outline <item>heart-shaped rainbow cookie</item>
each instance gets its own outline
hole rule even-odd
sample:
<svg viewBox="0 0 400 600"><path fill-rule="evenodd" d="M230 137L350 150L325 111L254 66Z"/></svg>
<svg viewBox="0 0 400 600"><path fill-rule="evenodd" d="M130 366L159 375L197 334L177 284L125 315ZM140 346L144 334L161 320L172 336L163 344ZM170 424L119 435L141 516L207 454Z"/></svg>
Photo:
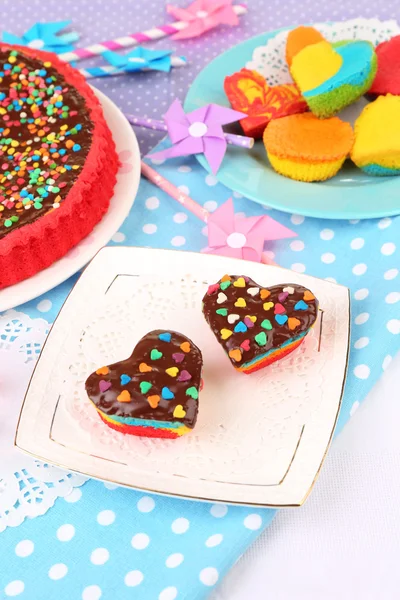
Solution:
<svg viewBox="0 0 400 600"><path fill-rule="evenodd" d="M155 330L145 335L138 343L129 358L120 362L99 368L89 376L86 382L86 392L104 422L113 429L125 433L149 437L174 438L182 436L193 429L197 420L199 390L201 386L202 355L198 347L184 335L173 331Z"/></svg>
<svg viewBox="0 0 400 600"><path fill-rule="evenodd" d="M262 287L246 276L225 275L218 283L210 286L203 299L203 314L217 339L224 349L235 368L243 373L250 373L260 369L284 357L300 345L316 320L318 311L318 301L310 290L302 286L294 284L283 284L270 287ZM223 301L221 301L221 287L223 291Z"/></svg>

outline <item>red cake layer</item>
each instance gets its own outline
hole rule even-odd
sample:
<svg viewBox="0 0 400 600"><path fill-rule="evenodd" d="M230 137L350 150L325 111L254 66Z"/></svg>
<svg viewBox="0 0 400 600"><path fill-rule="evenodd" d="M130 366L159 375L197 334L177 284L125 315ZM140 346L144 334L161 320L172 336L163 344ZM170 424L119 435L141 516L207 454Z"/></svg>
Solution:
<svg viewBox="0 0 400 600"><path fill-rule="evenodd" d="M12 231L0 239L0 289L4 288L32 276L59 259L90 233L106 212L114 189L118 167L118 160L112 135L105 121L99 101L80 73L69 65L59 60L55 54L0 43L0 51L9 51L14 50L45 62L50 61L52 66L61 74L69 85L74 87L85 100L87 110L93 125L91 146L81 173L58 208L50 211L35 220Z"/></svg>

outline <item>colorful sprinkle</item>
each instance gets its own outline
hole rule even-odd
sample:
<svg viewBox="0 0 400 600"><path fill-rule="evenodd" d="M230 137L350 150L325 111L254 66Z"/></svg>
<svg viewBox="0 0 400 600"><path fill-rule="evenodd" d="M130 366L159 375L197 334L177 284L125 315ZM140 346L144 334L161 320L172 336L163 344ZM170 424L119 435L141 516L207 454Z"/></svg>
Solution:
<svg viewBox="0 0 400 600"><path fill-rule="evenodd" d="M248 294L254 297L255 296L259 294L260 290L260 288L256 287L251 287L253 288L248 288L247 293L248 291Z"/></svg>
<svg viewBox="0 0 400 600"><path fill-rule="evenodd" d="M267 330L272 330L272 325L270 320L268 319L264 319L261 323L261 327Z"/></svg>
<svg viewBox="0 0 400 600"><path fill-rule="evenodd" d="M245 324L247 328L252 328L254 327L254 323L252 319L248 316L247 315L244 319L244 324Z"/></svg>
<svg viewBox="0 0 400 600"><path fill-rule="evenodd" d="M288 320L288 326L290 330L294 330L295 329L299 326L301 325L301 321L299 319L292 317L291 316Z"/></svg>
<svg viewBox="0 0 400 600"><path fill-rule="evenodd" d="M274 309L274 314L284 314L286 311L285 307L281 304L280 303L276 303Z"/></svg>
<svg viewBox="0 0 400 600"><path fill-rule="evenodd" d="M288 316L287 315L277 314L275 317L276 322L280 325L284 325L288 320Z"/></svg>
<svg viewBox="0 0 400 600"><path fill-rule="evenodd" d="M182 370L180 373L178 379L177 377L177 381L182 382L189 381L192 377L190 373L186 370Z"/></svg>
<svg viewBox="0 0 400 600"><path fill-rule="evenodd" d="M270 310L272 307L273 309L274 303L272 302L267 302L263 304L263 309L266 311Z"/></svg>
<svg viewBox="0 0 400 600"><path fill-rule="evenodd" d="M221 278L221 282L230 281L231 281L231 277L227 274L226 274Z"/></svg>
<svg viewBox="0 0 400 600"><path fill-rule="evenodd" d="M236 287L242 288L246 286L246 283L243 277L239 277L234 283L233 285Z"/></svg>
<svg viewBox="0 0 400 600"><path fill-rule="evenodd" d="M126 390L124 390L117 396L117 400L122 403L130 402L131 401L131 397L130 393Z"/></svg>
<svg viewBox="0 0 400 600"><path fill-rule="evenodd" d="M141 373L150 372L152 371L152 367L143 362L139 364L139 370Z"/></svg>
<svg viewBox="0 0 400 600"><path fill-rule="evenodd" d="M303 311L308 309L308 306L302 299L295 304L294 309L297 310Z"/></svg>
<svg viewBox="0 0 400 600"><path fill-rule="evenodd" d="M222 316L227 316L228 312L228 310L224 308L220 308L222 309L218 309L217 308L216 313Z"/></svg>
<svg viewBox="0 0 400 600"><path fill-rule="evenodd" d="M290 295L292 295L294 292L295 291L293 287L289 286L288 286L284 288L283 287L283 292L287 292Z"/></svg>
<svg viewBox="0 0 400 600"><path fill-rule="evenodd" d="M158 336L160 340L169 343L171 340L171 333L165 332L167 333L162 333Z"/></svg>
<svg viewBox="0 0 400 600"><path fill-rule="evenodd" d="M227 301L227 297L223 292L219 292L217 299L217 303L220 304L221 304Z"/></svg>
<svg viewBox="0 0 400 600"><path fill-rule="evenodd" d="M225 328L224 328L220 330L222 340L225 340L229 338L233 333L232 331Z"/></svg>
<svg viewBox="0 0 400 600"><path fill-rule="evenodd" d="M234 332L238 333L242 333L246 332L248 328L246 325L243 321L239 321L236 325L234 329ZM253 322L252 325L253 327Z"/></svg>
<svg viewBox="0 0 400 600"><path fill-rule="evenodd" d="M303 299L305 301L310 301L316 298L315 297L309 290L307 290L304 292Z"/></svg>
<svg viewBox="0 0 400 600"><path fill-rule="evenodd" d="M282 292L278 295L278 299L280 302L284 302L287 298L289 294L287 293L289 292Z"/></svg>
<svg viewBox="0 0 400 600"><path fill-rule="evenodd" d="M176 377L179 372L179 369L176 367L171 367L166 369L166 373L172 377Z"/></svg>
<svg viewBox="0 0 400 600"><path fill-rule="evenodd" d="M152 388L152 384L149 382L145 381L141 381L139 385L140 389L142 394L145 394Z"/></svg>
<svg viewBox="0 0 400 600"><path fill-rule="evenodd" d="M158 395L151 395L147 397L147 400L151 408L155 409L158 405L161 399L162 398Z"/></svg>
<svg viewBox="0 0 400 600"><path fill-rule="evenodd" d="M271 295L270 291L266 289L261 289L260 294L261 299L263 300L267 298Z"/></svg>
<svg viewBox="0 0 400 600"><path fill-rule="evenodd" d="M255 339L256 343L260 346L265 346L267 342L267 337L265 332L259 332L255 337Z"/></svg>
<svg viewBox="0 0 400 600"><path fill-rule="evenodd" d="M173 360L178 364L182 362L184 360L185 356L185 354L181 353L173 353L172 356Z"/></svg>
<svg viewBox="0 0 400 600"><path fill-rule="evenodd" d="M180 345L180 349L185 353L189 353L191 348L190 344L187 340Z"/></svg>
<svg viewBox="0 0 400 600"><path fill-rule="evenodd" d="M240 316L237 314L233 314L233 313L228 316L227 320L229 324L233 324L240 319Z"/></svg>
<svg viewBox="0 0 400 600"><path fill-rule="evenodd" d="M104 366L96 370L96 374L99 375L107 375L109 373L109 369L108 366Z"/></svg>
<svg viewBox="0 0 400 600"><path fill-rule="evenodd" d="M183 408L183 406L179 404L179 405L176 406L174 410L173 415L176 418L184 418L186 414L186 412Z"/></svg>
<svg viewBox="0 0 400 600"><path fill-rule="evenodd" d="M240 362L242 359L242 354L240 350L241 349L236 348L235 349L231 349L228 354L230 358L237 362Z"/></svg>
<svg viewBox="0 0 400 600"><path fill-rule="evenodd" d="M120 379L121 385L125 385L131 381L131 377L126 374L122 374L120 377Z"/></svg>
<svg viewBox="0 0 400 600"><path fill-rule="evenodd" d="M186 391L186 395L196 400L198 399L198 392L196 388L197 387L191 386L193 387L189 387Z"/></svg>
<svg viewBox="0 0 400 600"><path fill-rule="evenodd" d="M229 281L223 281L222 283L221 281L220 288L225 291L231 284L231 282Z"/></svg>
<svg viewBox="0 0 400 600"><path fill-rule="evenodd" d="M247 306L246 302L244 298L241 297L237 299L237 301L233 304L237 307L241 307L243 308Z"/></svg>
<svg viewBox="0 0 400 600"><path fill-rule="evenodd" d="M150 356L151 360L155 360L154 361L159 359L163 356L162 352L161 352L157 349L152 349L150 353Z"/></svg>
<svg viewBox="0 0 400 600"><path fill-rule="evenodd" d="M240 345L240 346L243 350L248 351L250 350L250 341L249 339L245 339Z"/></svg>
<svg viewBox="0 0 400 600"><path fill-rule="evenodd" d="M210 295L219 290L219 285L217 282L216 284L212 284L208 287L207 294Z"/></svg>
<svg viewBox="0 0 400 600"><path fill-rule="evenodd" d="M99 383L99 389L101 393L103 393L105 392L112 387L112 386L111 382L103 380L100 380Z"/></svg>
<svg viewBox="0 0 400 600"><path fill-rule="evenodd" d="M166 400L170 400L174 398L175 397L173 392L167 387L163 387L161 392L162 398Z"/></svg>

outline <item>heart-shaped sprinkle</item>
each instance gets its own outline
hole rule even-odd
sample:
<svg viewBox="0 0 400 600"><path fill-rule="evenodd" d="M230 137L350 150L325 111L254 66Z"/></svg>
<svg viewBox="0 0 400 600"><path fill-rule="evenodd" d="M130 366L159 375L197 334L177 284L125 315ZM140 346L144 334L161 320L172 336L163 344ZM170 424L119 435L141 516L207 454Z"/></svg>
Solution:
<svg viewBox="0 0 400 600"><path fill-rule="evenodd" d="M222 316L227 316L228 312L228 310L224 308L221 308L216 310L216 314L218 314Z"/></svg>
<svg viewBox="0 0 400 600"><path fill-rule="evenodd" d="M221 338L224 340L228 339L233 333L232 331L225 328L222 328L220 334L221 332Z"/></svg>
<svg viewBox="0 0 400 600"><path fill-rule="evenodd" d="M250 317L248 316L247 315L244 319L244 324L249 328L250 328L254 327L254 323Z"/></svg>
<svg viewBox="0 0 400 600"><path fill-rule="evenodd" d="M152 384L149 382L145 381L141 381L139 385L142 394L146 394L152 387Z"/></svg>
<svg viewBox="0 0 400 600"><path fill-rule="evenodd" d="M236 321L240 319L240 316L236 314L230 314L227 319L228 323L232 324L236 322Z"/></svg>
<svg viewBox="0 0 400 600"><path fill-rule="evenodd" d="M122 374L120 377L120 379L121 385L125 385L131 381L131 377L126 374Z"/></svg>
<svg viewBox="0 0 400 600"><path fill-rule="evenodd" d="M295 304L294 309L297 310L303 311L308 309L308 306L302 299Z"/></svg>
<svg viewBox="0 0 400 600"><path fill-rule="evenodd" d="M178 364L182 362L184 360L185 356L185 354L181 353L173 353L172 356L173 360Z"/></svg>
<svg viewBox="0 0 400 600"><path fill-rule="evenodd" d="M149 404L153 409L157 408L158 405L161 399L162 398L158 395L151 395L147 397L147 400Z"/></svg>
<svg viewBox="0 0 400 600"><path fill-rule="evenodd" d="M182 382L189 381L192 377L190 373L186 370L182 370L180 373L178 379L177 377L177 381Z"/></svg>
<svg viewBox="0 0 400 600"><path fill-rule="evenodd" d="M267 311L271 309L272 307L273 309L274 303L272 302L267 302L263 304L263 309Z"/></svg>
<svg viewBox="0 0 400 600"><path fill-rule="evenodd" d="M163 355L158 349L152 349L150 353L150 356L151 360L156 360L160 359Z"/></svg>
<svg viewBox="0 0 400 600"><path fill-rule="evenodd" d="M270 320L268 319L264 319L261 323L261 327L267 330L272 330L272 325Z"/></svg>
<svg viewBox="0 0 400 600"><path fill-rule="evenodd" d="M166 332L164 333L158 335L160 336L158 336L161 341L164 341L168 343L171 341L171 333Z"/></svg>
<svg viewBox="0 0 400 600"><path fill-rule="evenodd" d="M152 371L152 367L143 362L139 364L139 371L142 373L148 372Z"/></svg>
<svg viewBox="0 0 400 600"><path fill-rule="evenodd" d="M230 281L231 281L231 277L227 274L226 274L221 278L221 282Z"/></svg>
<svg viewBox="0 0 400 600"><path fill-rule="evenodd" d="M219 292L217 299L217 303L220 304L221 304L227 301L227 297L223 292Z"/></svg>
<svg viewBox="0 0 400 600"><path fill-rule="evenodd" d="M117 400L122 403L126 403L131 401L131 397L129 392L127 390L123 390L117 397Z"/></svg>
<svg viewBox="0 0 400 600"><path fill-rule="evenodd" d="M185 353L189 353L191 348L189 342L185 341L180 345L180 349Z"/></svg>
<svg viewBox="0 0 400 600"><path fill-rule="evenodd" d="M248 294L254 297L255 296L260 292L260 288L256 287L251 287L253 288L248 288L247 293L248 291Z"/></svg>
<svg viewBox="0 0 400 600"><path fill-rule="evenodd" d="M280 302L284 302L287 298L289 294L287 293L289 292L283 292L278 295L278 299Z"/></svg>
<svg viewBox="0 0 400 600"><path fill-rule="evenodd" d="M220 287L221 289L225 291L231 284L231 282L229 281L223 281L225 282L221 282Z"/></svg>
<svg viewBox="0 0 400 600"><path fill-rule="evenodd" d="M233 284L235 287L242 288L246 286L246 283L243 277L239 277Z"/></svg>
<svg viewBox="0 0 400 600"><path fill-rule="evenodd" d="M163 387L161 392L162 398L166 400L170 400L174 398L175 397L173 392L167 387Z"/></svg>
<svg viewBox="0 0 400 600"><path fill-rule="evenodd" d="M267 298L271 295L270 291L266 289L261 289L260 294L261 299L263 300Z"/></svg>
<svg viewBox="0 0 400 600"><path fill-rule="evenodd" d="M179 371L180 370L176 367L171 367L166 369L166 373L172 377L176 377Z"/></svg>
<svg viewBox="0 0 400 600"><path fill-rule="evenodd" d="M198 392L196 388L197 387L191 386L193 387L189 387L186 391L186 395L196 400L198 399Z"/></svg>
<svg viewBox="0 0 400 600"><path fill-rule="evenodd" d="M249 319L254 323L256 323L257 319L257 316L251 315L253 316L247 315L245 316Z"/></svg>
<svg viewBox="0 0 400 600"><path fill-rule="evenodd" d="M304 301L310 301L315 299L315 296L308 290L307 289L304 293L303 298Z"/></svg>
<svg viewBox="0 0 400 600"><path fill-rule="evenodd" d="M234 329L234 332L238 333L242 333L247 331L248 328L247 327L243 321L239 321L236 325Z"/></svg>
<svg viewBox="0 0 400 600"><path fill-rule="evenodd" d="M219 290L219 284L212 284L208 287L207 294L210 295Z"/></svg>
<svg viewBox="0 0 400 600"><path fill-rule="evenodd" d="M286 310L282 304L278 303L276 303L274 309L274 314L283 314L287 311Z"/></svg>
<svg viewBox="0 0 400 600"><path fill-rule="evenodd" d="M106 366L104 366L96 370L96 374L99 375L107 375L109 372L109 368Z"/></svg>
<svg viewBox="0 0 400 600"><path fill-rule="evenodd" d="M294 288L290 286L286 286L288 287L283 288L283 292L287 292L290 296L291 295L294 293Z"/></svg>
<svg viewBox="0 0 400 600"><path fill-rule="evenodd" d="M275 317L276 322L280 325L284 325L287 321L288 320L288 316L287 315L277 314Z"/></svg>
<svg viewBox="0 0 400 600"><path fill-rule="evenodd" d="M236 349L231 349L228 354L230 358L237 362L240 362L242 359L242 354L239 348L234 348Z"/></svg>
<svg viewBox="0 0 400 600"><path fill-rule="evenodd" d="M240 297L241 298L238 298L234 305L237 307L246 307L247 305L245 299Z"/></svg>
<svg viewBox="0 0 400 600"><path fill-rule="evenodd" d="M112 386L111 382L103 380L100 380L99 383L99 389L101 393L103 393L105 392L112 387Z"/></svg>
<svg viewBox="0 0 400 600"><path fill-rule="evenodd" d="M173 415L176 418L184 418L186 414L186 412L183 408L182 405L177 405L174 410Z"/></svg>
<svg viewBox="0 0 400 600"><path fill-rule="evenodd" d="M288 320L288 326L290 330L294 330L295 329L299 326L301 325L301 323L299 319L292 317L291 316Z"/></svg>
<svg viewBox="0 0 400 600"><path fill-rule="evenodd" d="M261 346L265 346L267 342L267 337L264 331L260 332L255 336L255 340L258 345Z"/></svg>
<svg viewBox="0 0 400 600"><path fill-rule="evenodd" d="M240 346L243 350L248 351L250 350L250 341L249 339L245 339L240 345Z"/></svg>

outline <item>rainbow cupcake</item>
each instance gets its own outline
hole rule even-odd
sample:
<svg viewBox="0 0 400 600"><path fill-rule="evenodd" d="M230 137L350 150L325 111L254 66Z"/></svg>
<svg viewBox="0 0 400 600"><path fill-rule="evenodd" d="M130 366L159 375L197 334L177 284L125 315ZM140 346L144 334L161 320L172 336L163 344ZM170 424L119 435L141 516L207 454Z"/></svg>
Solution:
<svg viewBox="0 0 400 600"><path fill-rule="evenodd" d="M355 101L368 91L375 77L377 66L377 60L373 45L366 41L345 41L332 44L324 40L317 43L310 44L303 48L293 57L290 71L310 109L315 115L321 118L327 118L332 116Z"/></svg>
<svg viewBox="0 0 400 600"><path fill-rule="evenodd" d="M365 107L355 123L355 143L350 157L356 165L368 174L378 176L387 176L400 175L400 96L394 96L389 94L385 96L379 96L376 100Z"/></svg>
<svg viewBox="0 0 400 600"><path fill-rule="evenodd" d="M263 140L271 166L280 174L299 181L309 182L326 180L336 175L352 148L354 140L353 132L350 124L342 121L337 117L321 120L310 113L305 113L285 117L271 122L265 131Z"/></svg>

